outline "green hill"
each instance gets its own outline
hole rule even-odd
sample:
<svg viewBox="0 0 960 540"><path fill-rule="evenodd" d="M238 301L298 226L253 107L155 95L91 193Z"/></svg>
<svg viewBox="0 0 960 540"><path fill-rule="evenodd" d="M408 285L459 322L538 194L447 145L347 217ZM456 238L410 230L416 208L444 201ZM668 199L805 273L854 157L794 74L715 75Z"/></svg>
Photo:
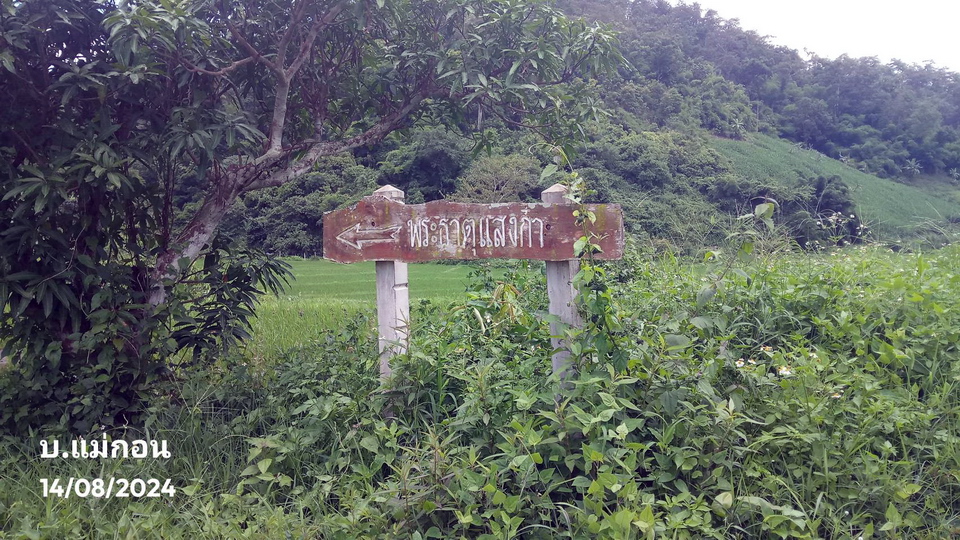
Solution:
<svg viewBox="0 0 960 540"><path fill-rule="evenodd" d="M864 173L815 151L802 148L787 141L760 134L751 134L744 141L714 137L709 144L732 162L734 174L742 177L763 182L773 179L788 184L802 182L806 178L821 176L839 176L849 187L862 218L880 235L889 235L913 230L930 223L945 224L948 219L960 216L960 189L947 182L931 177L917 177L910 185Z"/></svg>

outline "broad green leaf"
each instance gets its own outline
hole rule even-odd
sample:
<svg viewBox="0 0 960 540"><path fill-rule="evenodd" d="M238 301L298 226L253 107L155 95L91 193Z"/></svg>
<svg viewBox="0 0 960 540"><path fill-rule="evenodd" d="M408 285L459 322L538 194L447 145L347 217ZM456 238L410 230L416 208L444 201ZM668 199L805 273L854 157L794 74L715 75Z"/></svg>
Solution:
<svg viewBox="0 0 960 540"><path fill-rule="evenodd" d="M690 323L697 328L703 330L708 330L714 326L713 320L707 317L699 316L691 319Z"/></svg>
<svg viewBox="0 0 960 540"><path fill-rule="evenodd" d="M541 181L551 176L557 172L558 168L556 164L551 163L546 166L541 173L540 178Z"/></svg>
<svg viewBox="0 0 960 540"><path fill-rule="evenodd" d="M698 292L696 301L698 308L702 308L716 296L717 292L717 288L716 284L712 284L703 288Z"/></svg>
<svg viewBox="0 0 960 540"><path fill-rule="evenodd" d="M691 339L684 335L672 334L668 334L663 337L668 349L677 349L684 348L688 347L691 343Z"/></svg>

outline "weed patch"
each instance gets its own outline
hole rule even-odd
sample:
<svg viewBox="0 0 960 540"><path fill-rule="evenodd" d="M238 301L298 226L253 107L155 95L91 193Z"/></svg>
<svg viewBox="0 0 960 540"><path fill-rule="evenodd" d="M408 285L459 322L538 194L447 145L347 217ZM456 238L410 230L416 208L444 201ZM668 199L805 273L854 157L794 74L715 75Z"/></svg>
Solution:
<svg viewBox="0 0 960 540"><path fill-rule="evenodd" d="M551 375L543 277L539 267L520 269L502 279L482 271L458 303L418 303L409 354L396 359L394 377L383 387L377 377L376 335L367 311L341 316L336 327L252 365L249 358L224 359L216 370L189 374L156 401L149 432L112 435L169 439L174 457L165 461L39 460L37 440L7 442L0 498L0 537L313 538L660 538L946 538L960 525L960 394L960 304L957 247L915 255L862 246L815 255L758 256L719 277L711 263L691 265L668 255L641 253L595 269L604 286L593 281L585 333L573 332L577 374L564 388ZM40 477L172 477L179 490L171 499L108 500L40 498Z"/></svg>

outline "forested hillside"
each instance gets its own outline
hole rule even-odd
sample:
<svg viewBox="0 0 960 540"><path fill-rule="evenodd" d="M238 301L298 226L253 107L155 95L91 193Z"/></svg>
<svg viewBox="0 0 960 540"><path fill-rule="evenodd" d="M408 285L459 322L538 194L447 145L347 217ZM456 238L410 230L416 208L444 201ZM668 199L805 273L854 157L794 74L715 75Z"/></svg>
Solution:
<svg viewBox="0 0 960 540"><path fill-rule="evenodd" d="M868 231L888 240L946 231L960 216L960 79L957 74L931 65L883 64L875 58L802 58L797 51L771 44L767 38L696 4L672 5L664 0L561 0L558 5L569 14L608 24L618 31L623 60L616 73L597 81L608 115L605 122L590 127L576 146L571 166L586 177L599 200L623 203L632 232L683 247L719 242L728 219L766 198L779 202L778 222L805 248L810 242L855 242ZM447 198L482 201L537 197L536 171L552 158L537 135L522 129L523 119L488 117L467 110L458 132L423 122L349 158L325 162L311 175L281 189L250 194L235 207L226 230L250 243L284 254L314 255L321 252L319 230L322 213L370 192L375 185L391 183L405 189L410 202ZM839 230L825 231L819 223L835 214L856 215ZM487 143L482 157L475 151L479 142Z"/></svg>

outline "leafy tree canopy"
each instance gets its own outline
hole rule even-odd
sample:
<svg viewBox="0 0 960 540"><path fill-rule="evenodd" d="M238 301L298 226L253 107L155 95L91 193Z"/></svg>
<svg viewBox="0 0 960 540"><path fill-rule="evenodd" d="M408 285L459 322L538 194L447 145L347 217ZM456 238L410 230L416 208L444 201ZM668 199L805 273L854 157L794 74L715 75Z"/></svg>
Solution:
<svg viewBox="0 0 960 540"><path fill-rule="evenodd" d="M9 106L0 111L1 212L7 228L0 238L0 334L29 383L3 394L0 421L7 423L34 417L76 419L76 430L115 421L136 407L139 389L157 375L157 366L185 349L212 351L243 335L243 321L262 288L279 288L283 267L232 248L216 231L240 193L290 183L311 171L319 159L360 148L421 122L475 127L492 118L553 137L566 136L600 112L589 78L617 61L613 34L604 27L568 19L545 0L176 0L113 2L97 0L4 0L0 12L0 91ZM83 397L97 394L116 398L93 405ZM177 221L180 206L192 211Z"/></svg>

